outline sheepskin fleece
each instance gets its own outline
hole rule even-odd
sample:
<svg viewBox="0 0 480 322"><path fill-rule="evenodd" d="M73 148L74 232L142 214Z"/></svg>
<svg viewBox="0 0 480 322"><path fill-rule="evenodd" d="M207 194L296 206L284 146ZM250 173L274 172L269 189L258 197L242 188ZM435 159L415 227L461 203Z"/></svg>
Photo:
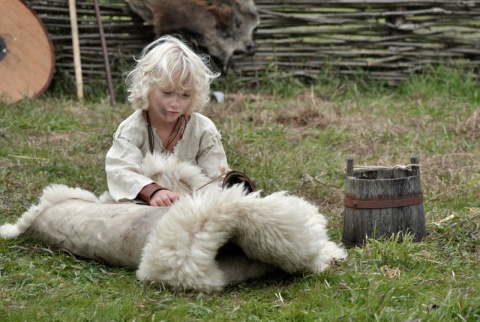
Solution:
<svg viewBox="0 0 480 322"><path fill-rule="evenodd" d="M146 168L158 184L183 192L180 199L171 207L151 207L130 203L120 204L112 203L107 194L98 198L89 191L60 185L46 187L38 205L32 207L14 224L6 224L0 227L0 236L6 240L22 235L31 237L53 246L66 249L75 254L110 264L134 268L139 280L160 283L177 289L220 290L227 285L259 277L274 271L316 273L325 269L332 261L345 259L347 255L345 250L330 240L327 234L326 221L315 206L303 199L281 191L262 197L259 192L246 194L241 185L222 190L214 183L197 190L209 181L196 166L179 161L172 157L165 158L154 154L145 160ZM172 174L167 169L182 169Z"/></svg>

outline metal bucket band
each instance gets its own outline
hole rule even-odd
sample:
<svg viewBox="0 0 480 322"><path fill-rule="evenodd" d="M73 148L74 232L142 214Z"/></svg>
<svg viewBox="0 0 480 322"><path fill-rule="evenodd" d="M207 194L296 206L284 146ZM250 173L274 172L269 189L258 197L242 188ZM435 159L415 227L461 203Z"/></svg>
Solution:
<svg viewBox="0 0 480 322"><path fill-rule="evenodd" d="M410 206L422 203L423 201L423 193L417 194L397 197L385 198L360 199L354 196L350 195L346 195L344 199L344 205L347 207L357 209L369 209L392 208Z"/></svg>

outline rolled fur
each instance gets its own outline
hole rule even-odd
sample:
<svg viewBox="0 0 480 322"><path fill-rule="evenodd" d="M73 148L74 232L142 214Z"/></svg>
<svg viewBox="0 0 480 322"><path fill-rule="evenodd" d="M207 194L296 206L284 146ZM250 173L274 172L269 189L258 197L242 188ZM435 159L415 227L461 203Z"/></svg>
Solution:
<svg viewBox="0 0 480 322"><path fill-rule="evenodd" d="M180 200L170 207L152 207L129 203L120 204L112 203L107 194L99 198L85 190L58 185L53 185L45 189L38 206L32 206L14 225L6 224L0 227L0 236L9 239L22 235L40 240L51 246L65 249L80 256L97 260L104 263L137 269L137 276L140 280L159 283L180 289L219 290L229 284L260 277L271 271L280 270L290 273L302 272L315 273L324 270L334 259L341 260L347 257L346 251L331 241L327 235L326 220L316 207L302 198L279 192L263 197L257 192L249 194L239 185L221 191L218 185L212 184L189 194L210 181L196 166L179 161L174 158L155 155L145 159L148 174L156 182L175 191L182 191Z"/></svg>
<svg viewBox="0 0 480 322"><path fill-rule="evenodd" d="M258 271L247 277L256 277L276 268L289 273L305 272L316 273L325 269L333 259L341 260L347 257L345 250L329 240L326 231L326 221L316 208L303 199L280 192L263 198L257 193L246 195L240 185L219 192L212 190L206 190L191 197L182 198L180 202L176 203L154 228L147 239L137 273L138 279L164 283L179 288L191 288L209 290L219 290L237 278L226 274L225 270L232 271L236 265L236 274L248 276L240 271L248 271L250 264L255 264ZM242 249L245 262L237 263L238 258L222 258L221 264L217 258L219 248L229 241Z"/></svg>

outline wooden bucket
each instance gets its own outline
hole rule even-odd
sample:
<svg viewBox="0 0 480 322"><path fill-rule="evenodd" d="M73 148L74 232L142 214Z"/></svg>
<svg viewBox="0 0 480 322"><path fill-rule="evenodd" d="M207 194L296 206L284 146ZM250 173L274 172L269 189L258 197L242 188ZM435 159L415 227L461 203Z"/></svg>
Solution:
<svg viewBox="0 0 480 322"><path fill-rule="evenodd" d="M412 234L415 241L422 241L426 234L423 201L423 197L418 159L414 156L410 160L410 165L390 168L378 167L369 167L354 169L353 165L354 159L350 156L347 160L344 206L344 220L342 241L346 247L363 245L368 238L380 239L387 238L398 234L400 242L406 233Z"/></svg>

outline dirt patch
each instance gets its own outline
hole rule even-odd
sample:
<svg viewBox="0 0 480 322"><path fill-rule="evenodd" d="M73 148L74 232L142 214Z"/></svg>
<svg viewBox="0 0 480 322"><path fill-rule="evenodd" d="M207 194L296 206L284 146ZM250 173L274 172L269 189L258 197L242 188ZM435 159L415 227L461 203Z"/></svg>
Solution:
<svg viewBox="0 0 480 322"><path fill-rule="evenodd" d="M459 130L463 132L468 136L473 138L477 138L480 137L480 109L478 109L474 111L473 112L469 118L467 119L463 125Z"/></svg>
<svg viewBox="0 0 480 322"><path fill-rule="evenodd" d="M325 128L330 125L341 125L342 121L342 115L340 111L334 109L334 104L331 102L324 101L312 94L304 91L303 95L296 96L293 100L290 101L286 107L278 111L275 116L275 121L280 124L291 127L296 128L312 127L315 128Z"/></svg>
<svg viewBox="0 0 480 322"><path fill-rule="evenodd" d="M331 124L339 124L339 119L340 113L334 110L333 102L325 102L307 91L288 100L269 95L239 94L229 94L225 95L225 103L220 103L212 102L206 107L205 114L216 119L221 125L225 120L238 119L245 120L253 122L255 126L263 126L269 122L274 122L287 127L301 128L312 127L318 127L323 128Z"/></svg>
<svg viewBox="0 0 480 322"><path fill-rule="evenodd" d="M411 156L418 156L422 167L423 179L431 189L433 194L447 187L449 183L454 185L461 181L463 177L468 178L472 172L478 171L478 156L464 153L461 146L453 145L450 154L432 152L436 147L436 141L455 133L470 139L480 137L480 110L474 110L469 116L462 120L454 114L441 118L430 114L411 115L405 112L405 103L387 96L372 101L350 100L334 102L326 101L309 89L289 99L271 96L246 94L227 94L223 104L213 103L208 106L208 113L223 132L228 133L235 125L247 122L258 128L278 125L286 129L288 138L294 143L312 135L317 136L319 130L331 128L338 132L344 131L347 138L334 147L345 154L354 156L356 165L370 165L393 166L399 164L408 164Z"/></svg>
<svg viewBox="0 0 480 322"><path fill-rule="evenodd" d="M52 144L59 147L65 147L69 146L73 143L84 143L88 141L88 134L84 132L80 132L62 132L61 133L53 132L46 135L36 136L30 136L26 138L26 140L30 146L39 147L50 145Z"/></svg>

